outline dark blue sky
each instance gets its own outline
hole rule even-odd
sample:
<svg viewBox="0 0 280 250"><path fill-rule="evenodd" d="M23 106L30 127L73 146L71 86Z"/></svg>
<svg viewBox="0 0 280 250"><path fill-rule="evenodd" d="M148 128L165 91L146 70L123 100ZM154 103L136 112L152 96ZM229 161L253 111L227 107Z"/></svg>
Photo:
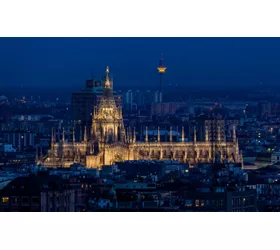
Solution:
<svg viewBox="0 0 280 250"><path fill-rule="evenodd" d="M268 86L277 86L280 82L280 38L0 38L0 81L1 87L18 87L22 84L26 87L61 87L78 88L83 86L85 79L89 78L91 69L95 78L99 78L105 73L105 68L108 64L114 77L114 84L115 88L132 85L148 87L153 85L158 86L158 75L156 69L162 52L164 56L164 63L168 66L163 85L179 86L188 88L195 87L207 87L211 86L224 88L238 86L256 86L261 82Z"/></svg>

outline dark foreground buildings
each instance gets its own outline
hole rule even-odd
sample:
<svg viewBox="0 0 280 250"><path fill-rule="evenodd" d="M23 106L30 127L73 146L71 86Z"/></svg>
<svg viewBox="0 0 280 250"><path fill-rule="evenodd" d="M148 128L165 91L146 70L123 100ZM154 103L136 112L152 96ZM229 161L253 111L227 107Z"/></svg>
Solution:
<svg viewBox="0 0 280 250"><path fill-rule="evenodd" d="M66 181L61 178L57 176L48 176L35 176L19 177L13 180L5 187L0 191L0 211L5 212L75 212L75 201L74 190L70 188Z"/></svg>

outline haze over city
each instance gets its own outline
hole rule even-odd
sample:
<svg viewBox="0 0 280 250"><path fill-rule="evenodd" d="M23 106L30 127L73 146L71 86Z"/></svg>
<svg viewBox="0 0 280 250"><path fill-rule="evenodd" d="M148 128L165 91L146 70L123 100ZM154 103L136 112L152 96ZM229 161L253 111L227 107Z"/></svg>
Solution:
<svg viewBox="0 0 280 250"><path fill-rule="evenodd" d="M1 88L66 88L77 89L83 81L89 78L92 74L94 78L101 78L104 74L104 68L109 65L117 88L151 88L158 85L158 76L156 68L162 52L163 53L164 63L167 67L164 82L164 88L176 87L192 89L211 89L218 88L222 89L249 88L258 86L261 82L268 87L276 87L280 81L280 57L279 38L0 38L0 82Z"/></svg>

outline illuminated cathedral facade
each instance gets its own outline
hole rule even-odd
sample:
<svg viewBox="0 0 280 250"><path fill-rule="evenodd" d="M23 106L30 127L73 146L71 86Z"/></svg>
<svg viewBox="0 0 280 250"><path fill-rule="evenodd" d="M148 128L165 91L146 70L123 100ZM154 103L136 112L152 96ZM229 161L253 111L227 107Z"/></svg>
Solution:
<svg viewBox="0 0 280 250"><path fill-rule="evenodd" d="M222 141L218 128L217 140L210 143L207 126L205 130L205 141L196 141L196 131L194 131L194 137L193 141L185 141L184 130L182 127L181 141L172 141L172 128L170 132L169 142L161 142L160 137L160 130L158 129L157 140L152 142L148 141L148 132L146 127L145 141L136 141L136 129L125 128L123 123L122 108L116 105L113 93L112 84L109 78L109 69L107 66L106 73L106 78L102 95L101 100L98 106L94 107L94 111L91 130L89 135L85 127L83 140L75 141L74 129L72 143L65 140L64 130L62 133L62 138L58 143L56 140L55 130L53 130L51 143L51 147L41 163L46 167L69 167L74 163L79 163L88 168L96 168L100 169L103 165L111 165L117 162L128 160L178 160L179 162L193 164L201 162L212 162L216 161L223 162L233 162L242 163L242 156L239 151L238 141L236 137L235 127L233 127L232 133L232 137L230 141Z"/></svg>

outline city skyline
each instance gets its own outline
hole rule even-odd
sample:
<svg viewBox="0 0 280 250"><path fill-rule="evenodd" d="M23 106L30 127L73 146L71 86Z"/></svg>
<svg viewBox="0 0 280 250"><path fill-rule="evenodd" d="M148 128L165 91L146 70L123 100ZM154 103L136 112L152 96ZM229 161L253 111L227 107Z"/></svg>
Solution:
<svg viewBox="0 0 280 250"><path fill-rule="evenodd" d="M277 231L267 216L277 217L280 207L280 56L279 2L275 1L144 1L139 2L125 1L5 1L1 2L0 73L0 211L3 215L3 248L17 248L27 244L30 250L43 244L43 249L88 247L94 244L103 248L159 248L182 247L187 236L189 246L205 248L217 245L218 234L222 244L230 242L230 248L261 248L275 246L273 239ZM260 230L257 224L268 228L260 240L251 240ZM233 241L231 236L239 234L240 240ZM98 235L97 241L92 242L92 235Z"/></svg>
<svg viewBox="0 0 280 250"><path fill-rule="evenodd" d="M99 55L102 60L95 56L95 66L83 80L83 75L91 60L80 63L86 55L78 53L86 49L78 46L87 42L79 39L54 40L50 39L43 49L35 39L22 42L22 49L32 40L30 51L41 53L28 55L28 50L24 49L20 54L15 53L18 61L10 57L5 66L2 78L8 75L12 65L24 66L23 79L9 78L20 86L10 85L7 97L3 86L0 107L0 172L4 181L0 190L0 211L25 212L29 211L72 212L124 211L233 212L280 211L280 154L279 91L270 89L266 81L257 82L251 85L244 82L265 76L277 81L277 54L271 54L273 46L268 49L263 49L265 42L252 43L247 49L243 40L180 39L181 46L195 40L192 58L183 57L189 49L181 49L184 53L164 56L145 53L138 57L138 52L150 46L153 39L140 44L139 50L135 49L137 39L111 40L96 49L86 56ZM187 69L191 68L202 72L192 72L192 81L185 84L189 76ZM217 83L231 77L231 84L221 87ZM132 46L122 49L123 57L119 50L128 40ZM143 78L148 79L137 92L139 84ZM179 47L174 46L168 51L180 51ZM23 83L31 77L30 87ZM230 48L235 48L228 53L220 54ZM76 49L66 55L71 46ZM237 79L244 79L238 84L233 84ZM128 51L138 51L134 56ZM128 85L124 84L126 79L131 80ZM72 45L64 49L64 43ZM103 72L98 72L104 63ZM198 54L196 48L203 48Z"/></svg>

